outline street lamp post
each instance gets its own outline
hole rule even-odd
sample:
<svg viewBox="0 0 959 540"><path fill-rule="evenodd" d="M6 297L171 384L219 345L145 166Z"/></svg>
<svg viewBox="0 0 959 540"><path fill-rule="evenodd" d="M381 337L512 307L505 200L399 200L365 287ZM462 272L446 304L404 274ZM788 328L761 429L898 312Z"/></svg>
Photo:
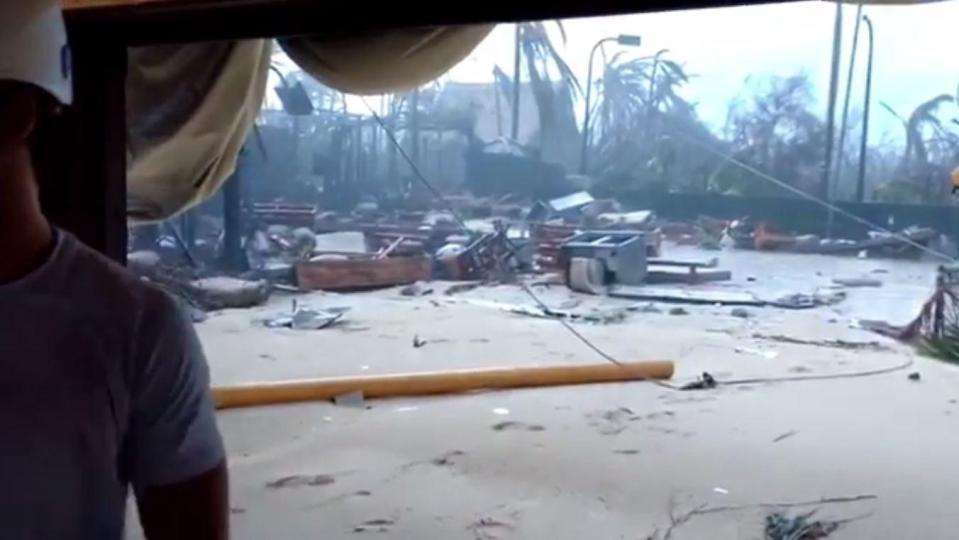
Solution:
<svg viewBox="0 0 959 540"><path fill-rule="evenodd" d="M863 20L866 24L868 39L868 50L863 111L863 120L860 147L856 195L858 203L864 202L865 190L865 174L867 151L868 126L869 122L871 89L873 61L873 27L870 19L867 15L863 15Z"/></svg>
<svg viewBox="0 0 959 540"><path fill-rule="evenodd" d="M636 35L621 34L615 37L605 37L596 42L591 50L588 63L586 96L585 97L585 103L584 120L582 132L581 159L580 164L580 173L585 174L587 169L588 157L588 150L590 131L590 118L591 114L590 105L592 85L593 62L596 51L605 43L614 41L623 46L639 47L641 43L641 37Z"/></svg>

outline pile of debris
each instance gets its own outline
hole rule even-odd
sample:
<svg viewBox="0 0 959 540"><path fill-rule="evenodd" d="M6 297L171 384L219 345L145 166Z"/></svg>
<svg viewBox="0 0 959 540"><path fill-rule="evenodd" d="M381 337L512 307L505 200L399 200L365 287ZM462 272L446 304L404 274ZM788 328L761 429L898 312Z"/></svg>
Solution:
<svg viewBox="0 0 959 540"><path fill-rule="evenodd" d="M737 248L764 251L773 251L838 255L857 255L862 257L919 258L923 247L928 248L932 243L940 241L940 234L932 228L912 226L894 234L878 231L869 231L867 238L858 240L825 238L812 234L790 234L784 232L774 224L767 221L755 221L747 217L729 222L723 234L723 241Z"/></svg>
<svg viewBox="0 0 959 540"><path fill-rule="evenodd" d="M158 253L151 251L137 251L128 255L128 267L134 274L166 291L194 312L194 320L202 318L202 312L232 308L245 308L263 304L269 299L273 288L267 280L249 280L217 275L194 268L177 265L166 264Z"/></svg>

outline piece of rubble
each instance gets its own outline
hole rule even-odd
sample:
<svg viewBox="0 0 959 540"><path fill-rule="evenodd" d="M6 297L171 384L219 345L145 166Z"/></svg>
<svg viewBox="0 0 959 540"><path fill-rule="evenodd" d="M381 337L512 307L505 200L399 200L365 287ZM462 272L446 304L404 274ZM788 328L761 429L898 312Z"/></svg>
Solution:
<svg viewBox="0 0 959 540"><path fill-rule="evenodd" d="M316 310L307 308L303 308L296 311L291 318L290 327L297 330L316 330L325 328L331 326L342 318L344 314L343 312L333 312Z"/></svg>
<svg viewBox="0 0 959 540"><path fill-rule="evenodd" d="M315 234L314 239L315 244L314 253L319 254L331 252L338 254L363 254L368 252L368 248L364 232L352 231L343 231L316 235Z"/></svg>
<svg viewBox="0 0 959 540"><path fill-rule="evenodd" d="M717 387L718 384L714 377L709 373L704 371L701 376L695 381L683 385L680 389L683 390L694 390L711 389Z"/></svg>
<svg viewBox="0 0 959 540"><path fill-rule="evenodd" d="M334 397L333 400L335 405L339 406L364 409L366 408L365 398L362 390L359 390L351 392L345 393Z"/></svg>
<svg viewBox="0 0 959 540"><path fill-rule="evenodd" d="M420 282L417 282L410 285L402 287L399 292L401 296L416 297L425 296L433 293L433 289Z"/></svg>
<svg viewBox="0 0 959 540"><path fill-rule="evenodd" d="M643 313L657 314L662 313L662 309L661 309L652 303L646 303L636 308L636 311Z"/></svg>
<svg viewBox="0 0 959 540"><path fill-rule="evenodd" d="M316 330L329 327L340 321L349 310L349 307L333 307L321 310L297 305L295 301L291 315L282 315L260 321L268 328L290 328L300 330Z"/></svg>
<svg viewBox="0 0 959 540"><path fill-rule="evenodd" d="M751 313L746 309L742 307L735 307L730 311L730 315L734 317L741 318L745 319L750 317Z"/></svg>
<svg viewBox="0 0 959 540"><path fill-rule="evenodd" d="M833 283L847 287L880 287L884 284L881 280L873 278L863 277L853 277L849 278L834 278L832 281Z"/></svg>
<svg viewBox="0 0 959 540"><path fill-rule="evenodd" d="M794 516L790 516L779 512L773 512L765 517L765 538L769 540L812 540L826 538L838 529L842 522L831 520L812 520L812 516L816 513L816 509L806 513Z"/></svg>
<svg viewBox="0 0 959 540"><path fill-rule="evenodd" d="M202 297L205 305L211 309L246 308L260 305L266 302L270 296L272 289L266 280L254 281L242 280L229 277L222 276L201 279L193 281L189 285L192 292Z"/></svg>
<svg viewBox="0 0 959 540"><path fill-rule="evenodd" d="M482 282L477 281L475 282L471 282L459 283L452 285L445 290L444 294L448 296L466 292L470 291L482 285Z"/></svg>
<svg viewBox="0 0 959 540"><path fill-rule="evenodd" d="M674 307L670 309L668 313L671 315L677 316L681 316L688 315L689 311L684 308L680 307Z"/></svg>

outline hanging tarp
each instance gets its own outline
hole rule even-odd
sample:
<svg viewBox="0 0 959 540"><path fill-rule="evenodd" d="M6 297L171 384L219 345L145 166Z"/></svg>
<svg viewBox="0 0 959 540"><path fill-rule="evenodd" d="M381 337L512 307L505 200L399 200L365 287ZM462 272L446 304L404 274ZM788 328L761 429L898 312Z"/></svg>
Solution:
<svg viewBox="0 0 959 540"><path fill-rule="evenodd" d="M462 60L489 34L494 25L443 27L392 30L373 35L332 38L293 38L279 40L281 47L293 61L323 84L343 92L355 94L376 94L407 91L436 79Z"/></svg>
<svg viewBox="0 0 959 540"><path fill-rule="evenodd" d="M213 195L235 168L237 156L259 111L265 90L271 53L271 42L262 40L148 47L131 49L129 56L127 99L128 145L128 216L135 221L148 221L165 219Z"/></svg>
<svg viewBox="0 0 959 540"><path fill-rule="evenodd" d="M235 169L238 154L255 120L265 94L271 54L271 42L262 40L145 47L130 49L127 90L128 140L128 216L134 221L157 221L172 216L211 197ZM291 58L306 72L327 85L343 92L368 94L404 91L431 81L465 58L492 29L490 25L400 30L358 38L296 38L281 42Z"/></svg>

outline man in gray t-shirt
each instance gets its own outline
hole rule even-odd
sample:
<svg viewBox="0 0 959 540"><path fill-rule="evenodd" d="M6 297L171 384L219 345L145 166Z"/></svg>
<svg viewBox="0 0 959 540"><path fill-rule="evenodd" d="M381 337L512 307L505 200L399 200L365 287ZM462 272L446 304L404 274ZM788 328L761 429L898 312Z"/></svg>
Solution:
<svg viewBox="0 0 959 540"><path fill-rule="evenodd" d="M0 537L15 539L122 539L128 490L132 487L144 531L149 539L227 539L228 494L225 454L215 421L207 365L192 325L164 293L148 287L65 232L52 228L40 213L29 142L36 127L70 100L69 57L58 0L1 0L0 5L0 479Z"/></svg>

